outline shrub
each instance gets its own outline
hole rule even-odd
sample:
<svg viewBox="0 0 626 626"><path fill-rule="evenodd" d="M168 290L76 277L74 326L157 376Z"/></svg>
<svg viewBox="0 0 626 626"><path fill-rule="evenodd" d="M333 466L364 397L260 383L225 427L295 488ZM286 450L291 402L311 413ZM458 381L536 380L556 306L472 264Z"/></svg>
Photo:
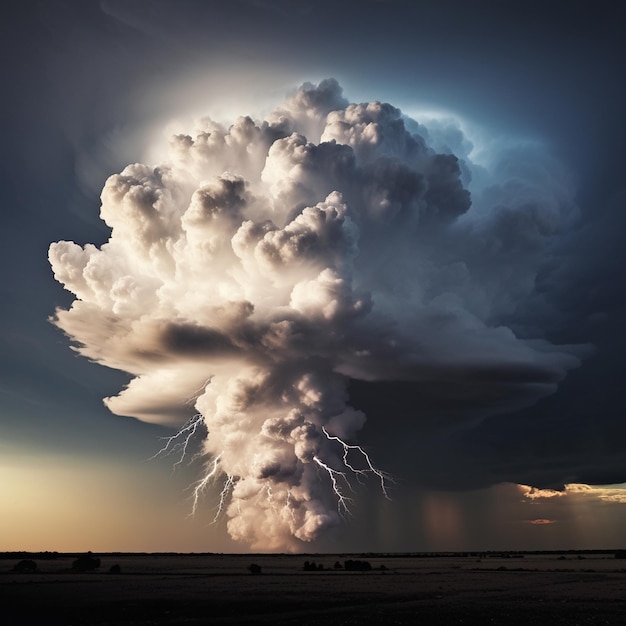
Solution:
<svg viewBox="0 0 626 626"><path fill-rule="evenodd" d="M354 560L345 560L344 563L344 569L347 571L368 571L372 570L371 565L368 561Z"/></svg>
<svg viewBox="0 0 626 626"><path fill-rule="evenodd" d="M85 555L82 555L73 561L72 569L79 571L91 571L99 568L101 563L100 559L92 556L91 551Z"/></svg>
<svg viewBox="0 0 626 626"><path fill-rule="evenodd" d="M31 559L22 559L13 567L13 571L18 572L33 572L37 571L37 565L35 561Z"/></svg>

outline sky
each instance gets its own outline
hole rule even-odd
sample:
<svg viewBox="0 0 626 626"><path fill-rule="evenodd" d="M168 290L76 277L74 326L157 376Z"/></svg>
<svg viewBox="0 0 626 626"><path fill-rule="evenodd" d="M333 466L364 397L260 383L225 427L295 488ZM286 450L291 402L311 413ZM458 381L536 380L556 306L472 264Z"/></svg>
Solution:
<svg viewBox="0 0 626 626"><path fill-rule="evenodd" d="M624 548L626 513L626 422L623 411L625 182L622 173L626 95L619 61L626 52L612 2L543 3L364 1L28 0L4 9L2 51L1 235L0 380L0 550L238 552L525 550Z"/></svg>

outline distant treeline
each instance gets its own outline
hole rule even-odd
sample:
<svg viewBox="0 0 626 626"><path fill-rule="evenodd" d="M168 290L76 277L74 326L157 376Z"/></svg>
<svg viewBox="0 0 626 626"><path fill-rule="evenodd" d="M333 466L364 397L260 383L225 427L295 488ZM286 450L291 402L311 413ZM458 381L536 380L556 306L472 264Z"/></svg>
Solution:
<svg viewBox="0 0 626 626"><path fill-rule="evenodd" d="M626 558L626 549L572 550L522 550L500 551L470 551L448 552L379 552L357 553L302 553L298 554L280 553L217 553L207 552L201 553L191 552L187 553L173 552L100 552L100 556L131 557L149 556L156 557L239 557L243 558L277 556L301 557L305 556L347 558L361 557L374 558L464 558L509 558L522 557L526 555L579 555L600 554L613 555L618 558ZM27 558L41 560L53 560L59 558L76 558L89 552L68 552L46 551L39 552L21 551L0 552L0 559L22 559Z"/></svg>
<svg viewBox="0 0 626 626"><path fill-rule="evenodd" d="M14 552L0 552L0 559L26 559L49 560L53 560L65 556L63 553L44 551L46 552L38 552L16 551Z"/></svg>
<svg viewBox="0 0 626 626"><path fill-rule="evenodd" d="M85 552L53 552L49 551L41 552L19 551L12 551L10 552L0 552L0 559L4 559L27 558L43 560L53 560L59 558L77 558L85 554L91 554L91 551ZM170 556L182 556L186 557L195 556L201 557L214 556L234 556L214 553L188 553L166 552L100 552L99 554L109 557L118 556L134 557L143 556L163 557ZM242 554L240 556L249 558L251 554Z"/></svg>
<svg viewBox="0 0 626 626"><path fill-rule="evenodd" d="M615 548L611 549L575 549L553 550L483 550L461 551L437 551L430 552L426 551L406 552L370 552L348 553L310 553L286 554L282 556L316 557L321 558L321 557L362 558L382 558L386 557L393 558L406 558L473 557L479 555L485 555L500 556L508 554L540 555L583 554L612 554L625 550L621 548ZM263 556L262 553L257 556Z"/></svg>

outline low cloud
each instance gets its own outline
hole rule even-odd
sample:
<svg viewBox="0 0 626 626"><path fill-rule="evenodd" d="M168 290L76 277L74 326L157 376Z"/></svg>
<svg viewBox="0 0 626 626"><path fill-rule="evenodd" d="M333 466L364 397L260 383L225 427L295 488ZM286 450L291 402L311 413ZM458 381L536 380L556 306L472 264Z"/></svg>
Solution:
<svg viewBox="0 0 626 626"><path fill-rule="evenodd" d="M559 491L554 490L538 489L524 485L518 485L524 497L533 500L548 500L554 498L559 498L589 502L595 500L606 502L619 503L626 503L626 487L618 485L610 486L597 486L573 483L565 485L563 490Z"/></svg>

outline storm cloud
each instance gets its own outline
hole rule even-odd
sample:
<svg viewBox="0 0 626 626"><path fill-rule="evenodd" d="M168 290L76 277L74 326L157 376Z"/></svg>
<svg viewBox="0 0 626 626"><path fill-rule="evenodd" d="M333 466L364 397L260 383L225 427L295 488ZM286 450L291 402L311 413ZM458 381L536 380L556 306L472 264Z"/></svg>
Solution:
<svg viewBox="0 0 626 626"><path fill-rule="evenodd" d="M112 412L178 428L197 412L208 430L203 445L208 476L222 481L221 495L231 537L259 549L294 549L340 523L348 505L349 482L366 477L386 491L390 480L357 445L368 411L366 405L356 408L350 393L357 387L372 396L379 385L395 385L410 408L412 438L435 432L457 432L483 423L486 419L528 407L552 393L588 352L588 346L554 342L546 332L560 317L542 288L542 276L556 257L554 241L574 224L578 213L569 176L541 145L498 146L483 159L455 121L415 121L385 102L349 103L337 81L328 78L317 85L305 83L262 120L242 116L227 127L206 117L191 130L171 137L168 159L156 165L132 164L108 179L102 192L101 218L111 230L109 241L99 247L64 241L51 244L48 257L56 279L77 298L68 310L57 309L53 322L66 333L80 355L133 376L126 389L105 401ZM378 416L376 428L398 438L397 416Z"/></svg>

